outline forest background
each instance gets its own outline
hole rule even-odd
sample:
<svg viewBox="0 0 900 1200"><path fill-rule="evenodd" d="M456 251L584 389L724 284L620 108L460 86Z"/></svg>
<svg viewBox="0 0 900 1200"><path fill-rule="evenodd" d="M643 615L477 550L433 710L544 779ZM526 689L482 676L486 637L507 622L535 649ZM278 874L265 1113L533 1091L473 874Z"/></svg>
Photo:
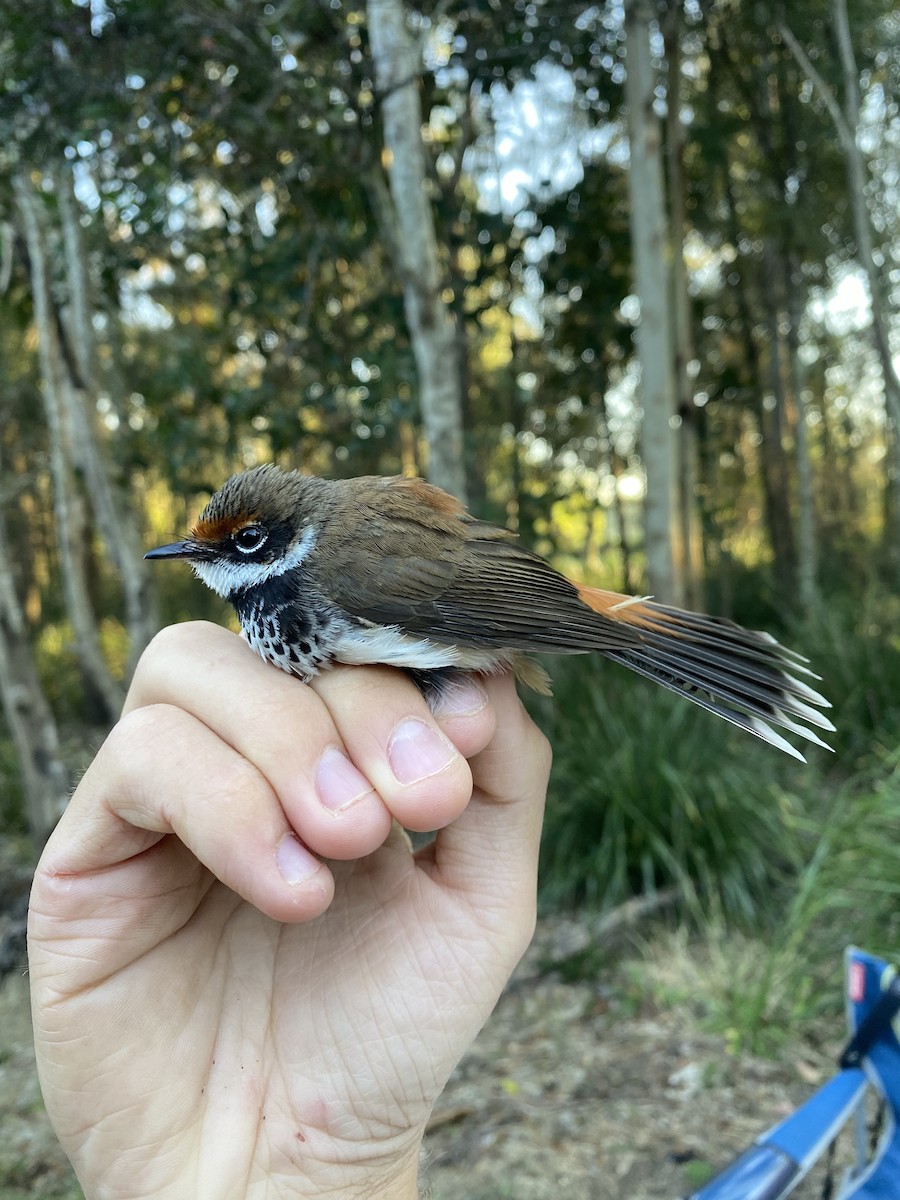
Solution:
<svg viewBox="0 0 900 1200"><path fill-rule="evenodd" d="M900 934L900 598L900 18L889 0L589 2L585 0L448 0L414 9L403 0L194 0L0 0L0 692L0 829L8 845L38 847L118 710L137 656L163 622L229 616L186 571L143 563L142 550L180 535L229 472L266 460L322 475L425 473L583 581L680 602L769 630L809 656L835 706L834 755L813 748L804 767L600 661L552 663L557 698L533 705L556 750L542 871L543 904L617 905L636 895L677 897L680 916L727 953L753 939L760 953L732 963L714 1014L736 1043L774 1048L841 1003L835 956L851 940L891 955Z"/></svg>

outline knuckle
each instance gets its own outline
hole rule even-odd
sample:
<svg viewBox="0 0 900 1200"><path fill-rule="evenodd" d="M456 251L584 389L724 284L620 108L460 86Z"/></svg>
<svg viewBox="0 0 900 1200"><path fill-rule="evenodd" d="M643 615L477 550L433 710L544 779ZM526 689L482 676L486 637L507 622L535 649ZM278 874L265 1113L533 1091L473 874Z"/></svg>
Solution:
<svg viewBox="0 0 900 1200"><path fill-rule="evenodd" d="M187 649L184 640L184 627L180 625L165 626L155 634L142 653L135 668L130 690L132 694L140 695L150 684L160 670L165 670L165 665L174 654L182 655Z"/></svg>
<svg viewBox="0 0 900 1200"><path fill-rule="evenodd" d="M173 659L180 660L215 641L234 636L220 626L207 621L188 621L165 626L154 635L140 657L135 674L152 674L159 667L168 663Z"/></svg>
<svg viewBox="0 0 900 1200"><path fill-rule="evenodd" d="M111 730L101 750L101 754L108 759L120 761L124 764L131 764L155 753L161 740L169 740L173 731L173 726L177 723L179 711L174 706L162 703L155 703L134 709L123 716Z"/></svg>
<svg viewBox="0 0 900 1200"><path fill-rule="evenodd" d="M171 624L162 628L157 632L148 644L141 657L141 662L153 660L160 657L168 657L171 652L184 649L185 641L185 636L189 628L189 624L199 624L201 623Z"/></svg>
<svg viewBox="0 0 900 1200"><path fill-rule="evenodd" d="M205 785L216 794L217 805L223 814L251 805L260 797L267 799L273 794L271 787L255 765L242 756L234 755L223 761L206 763Z"/></svg>

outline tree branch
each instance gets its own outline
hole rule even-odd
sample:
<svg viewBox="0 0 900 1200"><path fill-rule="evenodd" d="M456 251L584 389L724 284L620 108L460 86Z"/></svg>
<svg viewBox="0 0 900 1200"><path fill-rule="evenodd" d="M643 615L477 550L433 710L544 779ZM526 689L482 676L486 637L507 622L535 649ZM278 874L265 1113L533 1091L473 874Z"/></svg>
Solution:
<svg viewBox="0 0 900 1200"><path fill-rule="evenodd" d="M780 23L778 27L779 33L805 75L816 91L832 118L845 151L855 146L854 134L844 115L832 90L813 64L803 48L786 23Z"/></svg>

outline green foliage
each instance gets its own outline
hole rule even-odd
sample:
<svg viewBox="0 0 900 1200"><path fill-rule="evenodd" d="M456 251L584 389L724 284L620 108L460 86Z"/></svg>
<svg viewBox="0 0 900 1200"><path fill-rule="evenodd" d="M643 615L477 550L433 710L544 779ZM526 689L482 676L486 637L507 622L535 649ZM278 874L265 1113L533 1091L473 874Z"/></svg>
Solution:
<svg viewBox="0 0 900 1200"><path fill-rule="evenodd" d="M554 745L555 759L543 846L542 898L549 905L579 901L610 906L634 893L675 883L686 895L693 934L680 971L647 984L662 1004L690 1002L710 1028L725 1035L732 1048L774 1054L801 1033L813 1037L824 1014L836 1019L842 1004L841 952L846 944L860 944L891 959L900 944L900 755L900 648L897 597L877 586L858 596L836 594L784 637L803 647L823 676L822 689L834 702L834 756L812 749L807 766L795 764L673 698L650 689L609 664L585 658L554 665L556 699L536 707ZM589 950L563 968L577 975L594 972L601 958ZM747 575L741 598L753 609L760 580Z"/></svg>
<svg viewBox="0 0 900 1200"><path fill-rule="evenodd" d="M689 899L708 904L715 899L730 916L753 914L772 883L773 873L798 862L797 805L783 783L794 775L794 765L770 749L740 740L724 723L596 658L584 657L554 668L555 696L545 715L555 757L543 845L542 895L547 903L582 901L604 905L619 903L633 893L677 885Z"/></svg>
<svg viewBox="0 0 900 1200"><path fill-rule="evenodd" d="M709 1028L724 1035L731 1048L778 1056L803 1035L818 1043L824 1029L839 1029L843 1001L841 957L844 946L857 943L892 960L900 943L900 755L896 736L900 681L896 642L890 634L896 626L896 599L876 588L856 601L838 595L799 629L824 677L823 688L835 701L834 760L819 752L806 770L790 768L792 789L785 831L792 849L788 862L781 853L771 855L752 920L734 919L715 892L706 912L692 922L680 955L673 952L680 939L668 937L669 955L654 952L641 986L665 1005L687 1003ZM778 760L757 759L754 772L775 797L785 786L784 765ZM547 893L555 896L559 883L551 878Z"/></svg>
<svg viewBox="0 0 900 1200"><path fill-rule="evenodd" d="M900 597L882 586L874 586L856 594L845 589L793 624L792 637L810 658L814 669L822 675L821 689L835 704L831 717L837 729L829 739L836 753L836 765L843 775L865 767L874 759L883 760L884 754L897 744L897 732L900 727Z"/></svg>
<svg viewBox="0 0 900 1200"><path fill-rule="evenodd" d="M834 1027L843 1008L842 952L848 944L858 945L896 961L900 933L900 753L896 750L861 779L852 779L815 803L810 788L809 813L800 823L806 861L798 872L780 880L754 926L740 931L717 915L705 923L691 953L692 962L682 981L682 997L689 992L692 1005L710 1029L724 1034L731 1048L776 1056L803 1036L820 1043L823 1025Z"/></svg>
<svg viewBox="0 0 900 1200"><path fill-rule="evenodd" d="M717 1168L711 1163L703 1159L696 1159L683 1164L684 1183L692 1191L702 1186L711 1179Z"/></svg>
<svg viewBox="0 0 900 1200"><path fill-rule="evenodd" d="M786 925L793 928L795 944L813 959L833 955L844 943L853 942L891 959L897 957L900 940L900 750L879 753L865 773L844 783L836 792L823 821L813 813L805 823L805 834L812 851L792 901Z"/></svg>

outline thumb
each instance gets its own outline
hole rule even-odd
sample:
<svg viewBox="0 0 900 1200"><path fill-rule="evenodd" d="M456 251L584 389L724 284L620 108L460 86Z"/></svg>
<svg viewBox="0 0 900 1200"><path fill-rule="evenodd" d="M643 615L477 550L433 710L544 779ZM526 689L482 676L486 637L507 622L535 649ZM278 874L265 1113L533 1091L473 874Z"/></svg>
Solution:
<svg viewBox="0 0 900 1200"><path fill-rule="evenodd" d="M517 695L512 676L506 675L484 681L496 716L496 730L487 747L470 760L474 786L472 799L464 813L452 824L439 832L434 845L434 865L444 884L463 892L477 905L486 920L505 919L510 907L516 907L533 925L540 837L551 759L549 742L528 715Z"/></svg>

